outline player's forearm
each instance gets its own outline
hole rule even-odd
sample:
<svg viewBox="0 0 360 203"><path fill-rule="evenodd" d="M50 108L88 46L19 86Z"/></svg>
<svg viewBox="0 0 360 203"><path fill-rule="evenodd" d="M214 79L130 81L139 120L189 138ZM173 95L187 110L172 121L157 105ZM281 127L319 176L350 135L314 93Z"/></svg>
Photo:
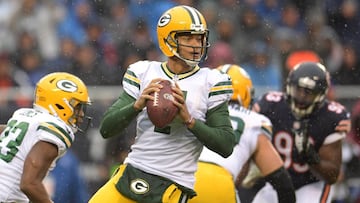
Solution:
<svg viewBox="0 0 360 203"><path fill-rule="evenodd" d="M21 185L21 189L28 198L29 198L30 202L43 203L53 203L46 191L44 185L40 182L36 183L30 184L23 184Z"/></svg>
<svg viewBox="0 0 360 203"><path fill-rule="evenodd" d="M342 161L341 157L341 153L342 141L340 140L331 144L323 145L316 153L319 158L319 159L318 163L310 164L309 164L311 172L320 179L321 179L327 182L328 184L332 184L336 182L340 173L341 165Z"/></svg>
<svg viewBox="0 0 360 203"><path fill-rule="evenodd" d="M191 130L204 145L224 157L228 157L232 153L234 144L234 136L232 128L223 127L217 128L213 128L208 126L200 121L196 120L194 127Z"/></svg>
<svg viewBox="0 0 360 203"><path fill-rule="evenodd" d="M233 146L235 145L235 137L234 132L229 119L229 115L227 109L227 104L220 105L216 110L208 113L207 118L206 124L198 120L194 124L194 125L190 131L194 133L194 134L205 146L214 151L218 153L223 157L227 157L231 154L233 150Z"/></svg>
<svg viewBox="0 0 360 203"><path fill-rule="evenodd" d="M319 164L309 166L312 172L312 173L320 179L324 180L325 181L329 184L332 184L336 183L337 180L340 173L340 167L335 165L329 161L321 160Z"/></svg>
<svg viewBox="0 0 360 203"><path fill-rule="evenodd" d="M138 115L139 111L134 108L134 102L135 100L125 93L123 93L115 103L108 109L103 118L100 125L100 131L101 135L105 138L108 138L114 136L118 134L128 126L133 119Z"/></svg>

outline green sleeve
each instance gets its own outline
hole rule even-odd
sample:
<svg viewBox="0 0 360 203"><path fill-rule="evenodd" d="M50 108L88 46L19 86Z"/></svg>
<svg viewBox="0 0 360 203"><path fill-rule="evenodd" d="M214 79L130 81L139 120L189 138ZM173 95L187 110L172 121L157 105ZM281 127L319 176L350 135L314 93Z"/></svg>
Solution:
<svg viewBox="0 0 360 203"><path fill-rule="evenodd" d="M133 119L138 115L139 111L138 111L133 107L135 100L135 99L125 92L122 92L118 99L109 108L105 113L102 120L101 119L100 127L100 131L101 135L105 138L108 138L117 135L128 126Z"/></svg>
<svg viewBox="0 0 360 203"><path fill-rule="evenodd" d="M206 123L196 120L194 127L190 131L194 133L195 136L208 148L216 152L224 157L228 157L232 153L235 142L235 137L234 132L229 118L228 105L226 102L208 111L206 117Z"/></svg>

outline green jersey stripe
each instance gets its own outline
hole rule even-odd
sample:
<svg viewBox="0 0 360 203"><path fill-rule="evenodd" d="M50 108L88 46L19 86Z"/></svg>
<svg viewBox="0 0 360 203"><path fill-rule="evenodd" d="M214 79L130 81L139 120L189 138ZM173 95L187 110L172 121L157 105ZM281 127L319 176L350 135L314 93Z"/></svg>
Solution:
<svg viewBox="0 0 360 203"><path fill-rule="evenodd" d="M225 94L229 94L232 95L233 94L233 90L231 89L226 89L228 90L224 90L214 91L209 93L209 97L217 95Z"/></svg>
<svg viewBox="0 0 360 203"><path fill-rule="evenodd" d="M131 85L132 85L138 88L139 90L140 88L140 81L135 74L135 73L129 70L127 70L124 76L123 80Z"/></svg>
<svg viewBox="0 0 360 203"><path fill-rule="evenodd" d="M130 80L124 77L123 80L125 82L129 83L129 84L134 86L138 88L139 90L140 88L140 84L132 80Z"/></svg>
<svg viewBox="0 0 360 203"><path fill-rule="evenodd" d="M267 125L262 125L261 128L264 133L271 138L272 136L272 127Z"/></svg>
<svg viewBox="0 0 360 203"><path fill-rule="evenodd" d="M214 87L221 86L225 86L232 85L231 81L229 80L230 81L225 81L217 83Z"/></svg>
<svg viewBox="0 0 360 203"><path fill-rule="evenodd" d="M73 141L69 133L70 132L68 132L63 128L55 123L51 122L46 122L49 124L55 127L64 134L67 138L68 139L72 141Z"/></svg>
<svg viewBox="0 0 360 203"><path fill-rule="evenodd" d="M37 128L45 131L46 131L56 136L57 137L65 144L66 148L69 148L71 145L71 141L70 143L67 141L66 140L62 134L57 131L42 125L41 125Z"/></svg>

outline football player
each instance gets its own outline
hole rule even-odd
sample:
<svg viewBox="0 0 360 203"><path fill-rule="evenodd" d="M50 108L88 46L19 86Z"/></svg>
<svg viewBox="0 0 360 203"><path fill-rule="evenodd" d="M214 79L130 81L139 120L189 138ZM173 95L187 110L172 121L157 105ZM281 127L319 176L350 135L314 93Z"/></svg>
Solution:
<svg viewBox="0 0 360 203"><path fill-rule="evenodd" d="M331 185L337 181L342 161L342 142L350 128L349 114L344 106L334 101L328 101L326 97L330 82L329 73L322 64L314 62L301 62L294 67L287 77L286 92L271 92L264 94L260 100L254 105L254 109L270 118L273 125L273 144L284 161L284 166L291 176L296 192L296 199L298 203L325 202L330 203L332 191ZM269 185L265 185L256 195L254 202L277 202L274 192Z"/></svg>
<svg viewBox="0 0 360 203"><path fill-rule="evenodd" d="M42 182L48 171L54 168L57 159L61 157L72 144L74 140L74 133L79 130L84 131L79 125L84 122L84 119L88 118L90 123L90 117L85 117L85 112L86 106L90 104L87 87L79 78L71 74L60 72L45 75L36 85L34 103L33 108L21 108L15 111L13 115L8 121L6 126L0 136L0 202L16 202L20 203L35 202L48 203L52 202Z"/></svg>
<svg viewBox="0 0 360 203"><path fill-rule="evenodd" d="M269 119L262 115L250 110L254 92L251 79L245 70L238 65L230 64L226 64L218 67L218 70L229 75L231 79L234 92L229 103L229 112L231 121L236 137L237 143L232 154L227 158L222 157L205 147L200 156L198 170L196 174L195 191L197 192L197 196L190 200L191 203L215 203L222 202L231 203L240 202L236 192L235 183L237 181L241 182L240 172L249 161L253 161L258 167L262 176L273 185L277 192L280 202L287 203L295 202L295 195L289 174L283 166L283 162L271 143L272 129L272 125ZM222 185L218 188L216 185Z"/></svg>
<svg viewBox="0 0 360 203"><path fill-rule="evenodd" d="M89 203L97 203L110 202L114 203L141 202L152 203L167 202L171 203L185 202L196 194L193 189L195 180L194 174L197 169L197 161L204 145L224 157L228 156L232 153L235 139L228 113L228 102L232 94L231 82L226 74L222 74L218 71L207 68L201 68L197 65L206 58L207 53L209 32L203 15L196 8L180 5L167 10L159 19L157 29L159 47L168 58L166 62L150 61L139 61L129 66L123 80L123 91L118 99L105 113L100 126L100 132L105 139L119 134L133 119L137 118L137 135L129 153L124 162L106 184L96 192ZM161 129L154 126L148 116L145 108L147 100L153 100L152 92L160 90L161 85L156 82L164 79L171 80L174 84L173 89L174 103L179 110L177 117L167 126Z"/></svg>

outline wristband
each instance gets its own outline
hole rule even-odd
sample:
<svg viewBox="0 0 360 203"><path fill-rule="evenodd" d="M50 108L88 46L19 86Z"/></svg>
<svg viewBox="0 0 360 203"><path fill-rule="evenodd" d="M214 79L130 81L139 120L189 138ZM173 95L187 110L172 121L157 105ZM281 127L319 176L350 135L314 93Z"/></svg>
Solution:
<svg viewBox="0 0 360 203"><path fill-rule="evenodd" d="M193 122L194 118L191 116L189 120L185 121L184 123L188 128L189 126L192 122Z"/></svg>
<svg viewBox="0 0 360 203"><path fill-rule="evenodd" d="M274 171L265 177L265 180L270 183L276 192L278 197L278 202L281 203L292 203L296 202L295 190L294 188L292 183L291 185L291 178L287 170L283 167L280 168Z"/></svg>

